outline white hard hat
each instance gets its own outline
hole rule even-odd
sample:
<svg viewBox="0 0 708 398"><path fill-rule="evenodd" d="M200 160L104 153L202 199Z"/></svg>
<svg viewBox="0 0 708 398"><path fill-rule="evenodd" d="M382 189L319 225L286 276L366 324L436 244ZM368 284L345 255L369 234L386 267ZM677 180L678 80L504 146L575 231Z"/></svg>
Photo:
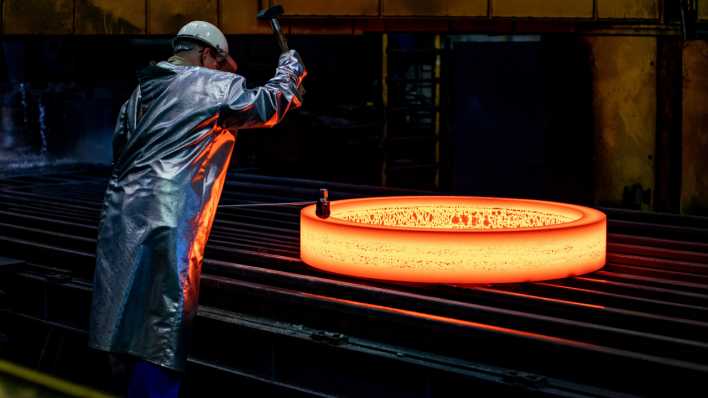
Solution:
<svg viewBox="0 0 708 398"><path fill-rule="evenodd" d="M173 40L173 47L176 40L182 38L192 39L214 48L223 55L228 55L229 50L227 41L223 33L214 25L208 22L202 21L191 21L181 28Z"/></svg>

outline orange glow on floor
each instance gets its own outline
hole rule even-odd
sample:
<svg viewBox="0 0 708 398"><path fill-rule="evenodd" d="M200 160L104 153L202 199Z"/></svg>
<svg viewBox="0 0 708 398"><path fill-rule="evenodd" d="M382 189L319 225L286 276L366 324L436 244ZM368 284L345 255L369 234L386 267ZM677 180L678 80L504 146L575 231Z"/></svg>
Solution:
<svg viewBox="0 0 708 398"><path fill-rule="evenodd" d="M606 215L590 208L566 204L532 200L474 197L447 197L409 196L344 200L331 202L332 212L328 219L319 219L315 213L315 206L308 206L301 211L301 257L305 263L325 271L360 277L396 281L438 283L497 283L535 281L562 278L595 271L605 264L606 242Z"/></svg>

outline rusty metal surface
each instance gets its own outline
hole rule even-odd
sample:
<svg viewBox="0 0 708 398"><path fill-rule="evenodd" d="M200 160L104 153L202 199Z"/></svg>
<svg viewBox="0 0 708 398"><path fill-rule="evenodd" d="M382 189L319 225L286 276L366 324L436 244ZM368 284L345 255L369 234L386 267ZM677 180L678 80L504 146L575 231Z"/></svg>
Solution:
<svg viewBox="0 0 708 398"><path fill-rule="evenodd" d="M257 21L256 14L258 11L258 2L250 0L238 0L222 1L220 10L221 14L221 26L225 34L272 34L272 30L268 21Z"/></svg>
<svg viewBox="0 0 708 398"><path fill-rule="evenodd" d="M442 16L447 15L447 1L423 0L425 1L405 0L383 0L382 8L384 16L412 16L416 15L435 16Z"/></svg>
<svg viewBox="0 0 708 398"><path fill-rule="evenodd" d="M523 18L514 23L520 32L528 30L535 32L557 32L559 24L572 24L574 19L591 19L594 12L598 18L620 22L628 31L617 32L622 35L638 29L659 31L668 27L658 24L660 0L392 0L309 0L281 0L286 10L284 29L297 34L355 34L363 32L406 31L497 33L505 28L508 18ZM230 34L271 34L267 24L258 23L253 16L260 7L270 3L250 0L5 0L0 3L3 9L3 34L144 34L171 35L189 20L199 19L214 23ZM708 1L699 1L699 20L708 21ZM422 21L407 17L436 17ZM576 31L578 27L573 25L563 31ZM479 17L468 20L457 17ZM290 21L298 20L290 27ZM528 23L536 24L528 29Z"/></svg>
<svg viewBox="0 0 708 398"><path fill-rule="evenodd" d="M143 34L146 30L146 4L145 0L123 0L119 1L109 0L76 0L76 33L83 34Z"/></svg>
<svg viewBox="0 0 708 398"><path fill-rule="evenodd" d="M683 42L681 36L662 36L657 38L657 129L656 160L656 182L654 200L654 207L655 211L678 213L680 209L681 183L681 162L682 109L683 105L682 96L683 73L682 63Z"/></svg>
<svg viewBox="0 0 708 398"><path fill-rule="evenodd" d="M708 103L708 49L708 41L703 40L685 42L683 54L683 116L682 120L683 128L682 190L681 203L682 212L693 214L708 215L708 113L705 108Z"/></svg>
<svg viewBox="0 0 708 398"><path fill-rule="evenodd" d="M589 18L593 16L593 0L546 0L542 1L534 0L492 0L492 16L503 17L542 17L547 18L556 17Z"/></svg>
<svg viewBox="0 0 708 398"><path fill-rule="evenodd" d="M432 0L421 1L409 0L382 0L382 12L383 16L487 16L488 4L488 0L442 0L438 1Z"/></svg>
<svg viewBox="0 0 708 398"><path fill-rule="evenodd" d="M599 18L635 19L659 19L659 0L596 0L596 4Z"/></svg>
<svg viewBox="0 0 708 398"><path fill-rule="evenodd" d="M447 0L447 15L452 16L488 16L488 0Z"/></svg>
<svg viewBox="0 0 708 398"><path fill-rule="evenodd" d="M338 20L330 19L328 20L313 20L307 21L293 20L288 23L288 34L313 34L344 35L350 35L354 33L354 24L352 20Z"/></svg>
<svg viewBox="0 0 708 398"><path fill-rule="evenodd" d="M321 0L310 0L306 1L298 0L280 0L276 3L282 4L285 9L287 15L307 15L330 16L379 16L379 0L353 0L343 1Z"/></svg>
<svg viewBox="0 0 708 398"><path fill-rule="evenodd" d="M148 33L153 34L175 34L183 25L192 20L203 20L214 24L218 24L218 0L148 0Z"/></svg>
<svg viewBox="0 0 708 398"><path fill-rule="evenodd" d="M704 21L708 21L708 1L704 0L700 0L698 4L698 19Z"/></svg>
<svg viewBox="0 0 708 398"><path fill-rule="evenodd" d="M354 30L354 24L352 20L346 19L297 19L288 20L286 16L321 15L334 15L343 16L356 14L357 6L345 5L341 10L327 2L311 3L283 1L282 4L286 10L285 18L281 22L285 34L352 34ZM220 9L222 30L227 34L273 34L269 23L256 20L255 16L258 11L258 2L247 0L234 0L232 1L222 1ZM378 14L378 1L368 0L357 4L361 5L362 12L374 12L373 16ZM364 3L375 4L374 11L366 10ZM325 14L331 10L333 14Z"/></svg>
<svg viewBox="0 0 708 398"><path fill-rule="evenodd" d="M596 199L599 203L610 204L620 204L623 198L624 188L640 183L643 189L654 188L654 159L656 136L656 37L587 37L592 52L593 92L593 111L595 135L595 185Z"/></svg>
<svg viewBox="0 0 708 398"><path fill-rule="evenodd" d="M74 4L73 0L4 0L2 4L3 8L3 33L8 34L68 34L73 32L74 15L73 10Z"/></svg>
<svg viewBox="0 0 708 398"><path fill-rule="evenodd" d="M403 0L382 0L382 12L383 16L473 16L488 16L488 0L445 0L437 1L431 0L425 1Z"/></svg>

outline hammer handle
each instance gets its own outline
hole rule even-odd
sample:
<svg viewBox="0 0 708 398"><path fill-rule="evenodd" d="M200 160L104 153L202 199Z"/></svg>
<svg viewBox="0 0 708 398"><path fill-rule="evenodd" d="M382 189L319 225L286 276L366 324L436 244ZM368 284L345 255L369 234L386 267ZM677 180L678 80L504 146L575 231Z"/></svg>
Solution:
<svg viewBox="0 0 708 398"><path fill-rule="evenodd" d="M279 23L277 18L271 18L271 25L282 53L289 51L289 48L286 40L283 34Z"/></svg>
<svg viewBox="0 0 708 398"><path fill-rule="evenodd" d="M271 18L271 25L282 53L289 51L289 48L286 40L283 34L279 23L277 18ZM305 88L301 85L297 88L301 96L305 94Z"/></svg>

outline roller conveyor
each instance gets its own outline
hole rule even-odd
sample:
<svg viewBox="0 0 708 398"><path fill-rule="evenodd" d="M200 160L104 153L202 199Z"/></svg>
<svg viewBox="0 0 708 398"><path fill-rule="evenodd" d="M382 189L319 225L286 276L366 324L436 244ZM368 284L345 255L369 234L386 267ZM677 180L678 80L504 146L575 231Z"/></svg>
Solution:
<svg viewBox="0 0 708 398"><path fill-rule="evenodd" d="M708 243L708 219L608 209L608 264L598 272L573 278L543 282L502 285L422 285L369 281L321 273L299 261L299 207L285 207L219 209L205 256L199 311L187 384L189 389L200 392L235 385L247 391L293 396L457 396L466 389L495 395L590 396L617 396L696 395L708 376ZM107 170L69 167L39 174L7 176L0 180L0 256L16 259L11 267L0 268L0 330L11 341L4 350L33 366L101 387L100 371L85 364L98 356L85 347L96 234ZM221 204L236 204L314 200L321 188L329 188L331 200L368 196L416 194L420 192L234 173L226 182Z"/></svg>

